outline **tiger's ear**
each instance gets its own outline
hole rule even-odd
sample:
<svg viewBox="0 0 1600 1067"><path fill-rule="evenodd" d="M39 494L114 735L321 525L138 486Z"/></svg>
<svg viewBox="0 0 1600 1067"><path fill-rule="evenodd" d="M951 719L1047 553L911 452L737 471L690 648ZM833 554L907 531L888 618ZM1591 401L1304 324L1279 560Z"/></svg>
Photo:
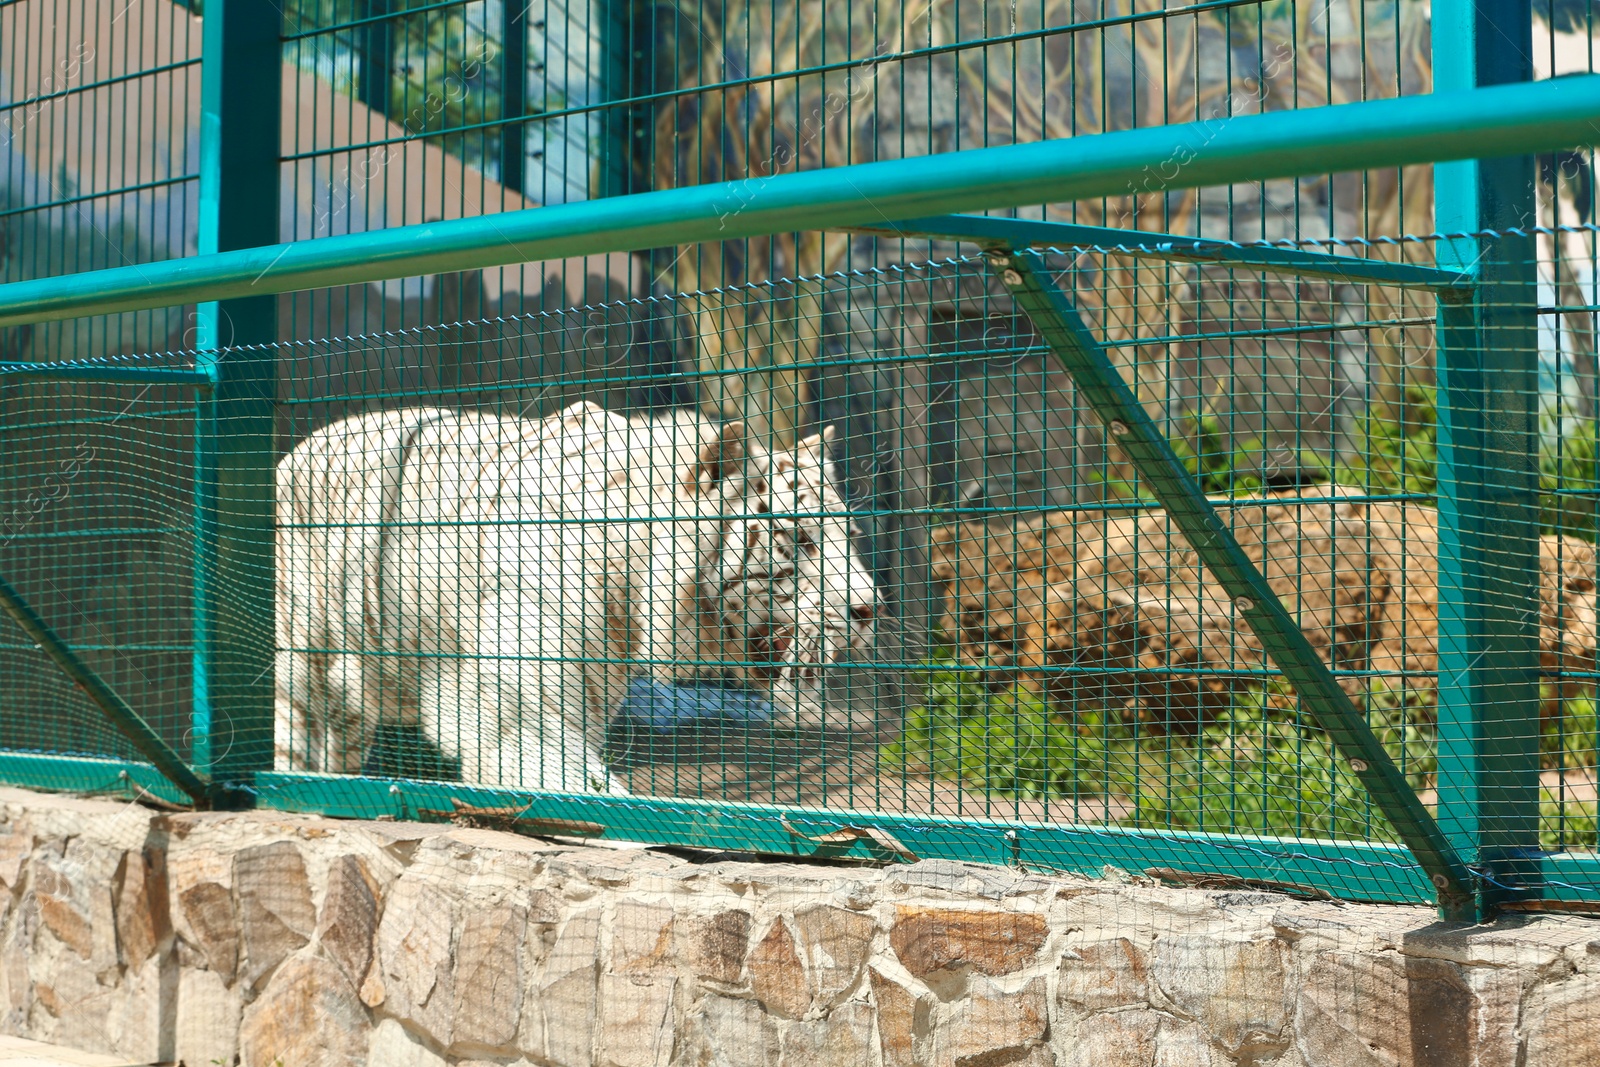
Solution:
<svg viewBox="0 0 1600 1067"><path fill-rule="evenodd" d="M746 454L746 430L744 422L730 422L721 427L719 434L702 446L696 463L686 474L684 488L687 494L708 493L734 472Z"/></svg>
<svg viewBox="0 0 1600 1067"><path fill-rule="evenodd" d="M830 424L823 428L820 433L807 436L798 442L797 448L798 452L809 452L814 454L819 461L826 460L828 448L833 444L836 438L836 433L834 425Z"/></svg>

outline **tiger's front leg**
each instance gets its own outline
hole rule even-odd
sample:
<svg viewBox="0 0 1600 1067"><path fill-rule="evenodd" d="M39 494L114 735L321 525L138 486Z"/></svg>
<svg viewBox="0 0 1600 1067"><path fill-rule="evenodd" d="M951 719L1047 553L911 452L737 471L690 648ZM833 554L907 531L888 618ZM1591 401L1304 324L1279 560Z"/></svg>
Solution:
<svg viewBox="0 0 1600 1067"><path fill-rule="evenodd" d="M625 795L626 791L609 772L584 727L585 681L581 657L564 657L560 620L531 611L498 611L498 603L486 602L474 651L468 654L431 658L424 670L419 697L422 725L447 757L459 760L464 783L518 789Z"/></svg>

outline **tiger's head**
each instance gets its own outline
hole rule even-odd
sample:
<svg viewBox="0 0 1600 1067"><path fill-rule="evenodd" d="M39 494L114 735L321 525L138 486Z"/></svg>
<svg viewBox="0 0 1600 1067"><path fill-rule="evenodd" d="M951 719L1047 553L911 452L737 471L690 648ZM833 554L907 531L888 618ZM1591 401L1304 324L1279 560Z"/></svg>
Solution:
<svg viewBox="0 0 1600 1067"><path fill-rule="evenodd" d="M717 656L718 668L702 668L748 684L769 687L777 681L817 684L824 667L871 646L882 604L873 578L851 543L856 532L834 483L834 471L826 453L833 439L832 427L800 441L793 450L769 450L747 434L742 423L730 423L702 447L697 464L688 472L684 489L693 496L717 501L717 527L715 548L704 556L696 582L703 652Z"/></svg>

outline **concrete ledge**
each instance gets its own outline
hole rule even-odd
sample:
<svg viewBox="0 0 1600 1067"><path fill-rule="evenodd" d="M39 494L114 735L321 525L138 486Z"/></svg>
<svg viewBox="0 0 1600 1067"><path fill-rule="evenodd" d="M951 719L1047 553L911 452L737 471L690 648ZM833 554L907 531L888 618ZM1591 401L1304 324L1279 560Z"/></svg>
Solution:
<svg viewBox="0 0 1600 1067"><path fill-rule="evenodd" d="M1046 1067L1333 1067L1404 1064L1544 1067L1600 1064L1600 922L1554 916L1469 928L1442 925L1426 909L1296 902L1275 894L1171 889L938 862L875 869L750 862L700 862L654 850L556 844L490 831L388 822L347 822L269 813L164 815L131 805L0 789L0 1032L142 1062L299 1067L369 1063L407 1067L480 1064L630 1067L804 1067Z"/></svg>

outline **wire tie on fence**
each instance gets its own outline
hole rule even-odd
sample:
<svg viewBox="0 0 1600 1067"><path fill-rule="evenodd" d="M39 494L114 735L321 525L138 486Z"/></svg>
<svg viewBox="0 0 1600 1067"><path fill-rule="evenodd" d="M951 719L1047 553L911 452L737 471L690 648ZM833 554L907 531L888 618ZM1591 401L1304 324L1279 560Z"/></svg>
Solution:
<svg viewBox="0 0 1600 1067"><path fill-rule="evenodd" d="M787 818L779 817L780 824L790 835L821 845L848 845L858 840L866 840L909 862L916 862L919 858L887 831L880 828L846 825L814 836L799 830Z"/></svg>

